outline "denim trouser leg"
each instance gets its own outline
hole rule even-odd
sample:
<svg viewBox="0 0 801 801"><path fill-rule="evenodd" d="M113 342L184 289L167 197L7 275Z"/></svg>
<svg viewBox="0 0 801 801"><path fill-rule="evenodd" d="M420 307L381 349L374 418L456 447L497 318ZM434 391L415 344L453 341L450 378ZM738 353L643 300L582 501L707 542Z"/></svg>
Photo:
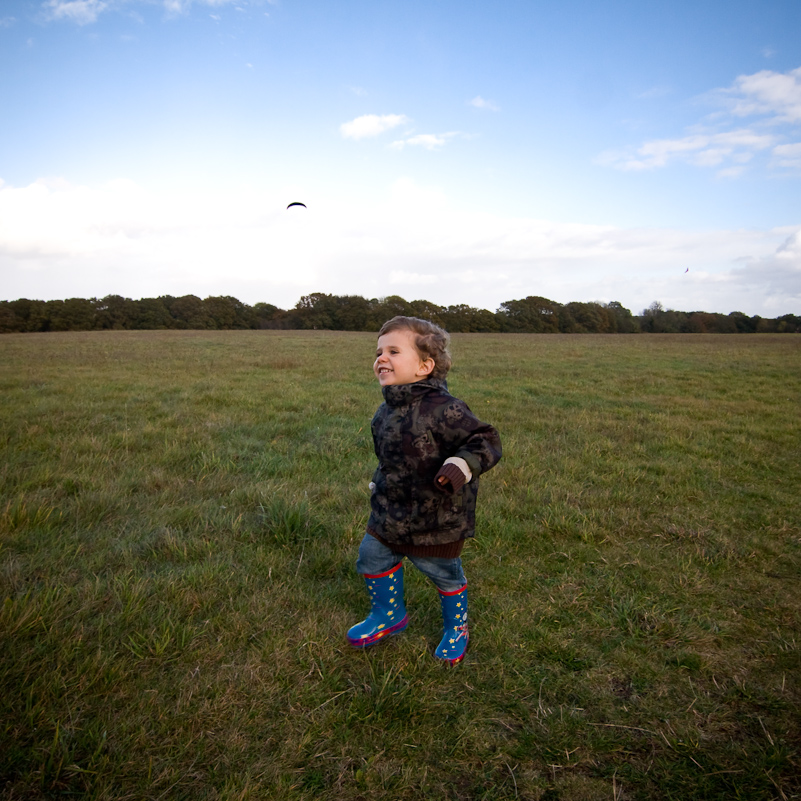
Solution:
<svg viewBox="0 0 801 801"><path fill-rule="evenodd" d="M406 555L409 560L441 590L445 592L453 592L461 589L467 583L460 558L423 557ZM363 575L379 575L391 569L406 556L391 550L369 534L365 534L359 549L359 554L356 566L359 573Z"/></svg>

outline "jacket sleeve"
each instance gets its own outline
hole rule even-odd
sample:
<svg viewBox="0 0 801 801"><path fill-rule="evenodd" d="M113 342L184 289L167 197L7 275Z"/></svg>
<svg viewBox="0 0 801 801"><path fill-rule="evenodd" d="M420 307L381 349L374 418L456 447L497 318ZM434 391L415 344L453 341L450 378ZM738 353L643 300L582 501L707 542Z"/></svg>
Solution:
<svg viewBox="0 0 801 801"><path fill-rule="evenodd" d="M441 420L442 424L441 433L447 450L446 457L456 457L462 459L467 463L474 478L495 466L502 456L502 448L498 431L492 426L477 419L465 403L455 398L444 410Z"/></svg>
<svg viewBox="0 0 801 801"><path fill-rule="evenodd" d="M467 464L464 460L457 457L449 457L442 465L435 477L435 482L438 488L449 494L453 494L461 490L465 483L469 483L472 479L472 472Z"/></svg>

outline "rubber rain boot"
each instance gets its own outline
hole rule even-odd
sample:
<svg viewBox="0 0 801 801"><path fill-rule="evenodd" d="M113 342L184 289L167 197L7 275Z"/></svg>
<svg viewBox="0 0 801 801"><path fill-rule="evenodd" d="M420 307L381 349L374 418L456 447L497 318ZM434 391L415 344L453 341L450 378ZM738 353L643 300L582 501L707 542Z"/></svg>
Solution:
<svg viewBox="0 0 801 801"><path fill-rule="evenodd" d="M386 573L375 575L364 574L364 577L371 600L372 608L367 618L349 629L346 636L349 643L354 647L365 648L375 644L384 637L399 633L408 626L408 616L405 610L403 584L403 564L399 563Z"/></svg>
<svg viewBox="0 0 801 801"><path fill-rule="evenodd" d="M466 652L469 639L468 624L468 607L467 584L459 590L451 592L446 592L439 590L444 626L444 635L435 652L435 657L454 665L463 660Z"/></svg>

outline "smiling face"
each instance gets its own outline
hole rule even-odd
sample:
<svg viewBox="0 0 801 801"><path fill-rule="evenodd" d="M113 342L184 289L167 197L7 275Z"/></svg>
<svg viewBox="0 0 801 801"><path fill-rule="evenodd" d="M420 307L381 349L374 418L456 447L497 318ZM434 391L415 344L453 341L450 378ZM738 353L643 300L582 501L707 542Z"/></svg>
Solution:
<svg viewBox="0 0 801 801"><path fill-rule="evenodd" d="M417 349L415 343L415 336L413 332L407 329L397 329L389 332L378 338L376 357L373 367L376 376L381 386L386 386L413 383L427 378L434 368L434 361L430 358L423 359Z"/></svg>

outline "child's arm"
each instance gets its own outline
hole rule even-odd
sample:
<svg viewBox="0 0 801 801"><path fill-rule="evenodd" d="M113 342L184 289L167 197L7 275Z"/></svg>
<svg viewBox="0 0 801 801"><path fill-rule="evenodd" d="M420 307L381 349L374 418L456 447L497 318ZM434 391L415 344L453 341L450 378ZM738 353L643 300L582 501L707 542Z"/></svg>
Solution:
<svg viewBox="0 0 801 801"><path fill-rule="evenodd" d="M435 477L435 481L440 488L450 493L457 492L467 483L477 476L492 468L500 460L502 453L501 441L497 431L494 427L477 419L463 402L458 402L450 406L444 420L442 432L450 456L445 461Z"/></svg>

